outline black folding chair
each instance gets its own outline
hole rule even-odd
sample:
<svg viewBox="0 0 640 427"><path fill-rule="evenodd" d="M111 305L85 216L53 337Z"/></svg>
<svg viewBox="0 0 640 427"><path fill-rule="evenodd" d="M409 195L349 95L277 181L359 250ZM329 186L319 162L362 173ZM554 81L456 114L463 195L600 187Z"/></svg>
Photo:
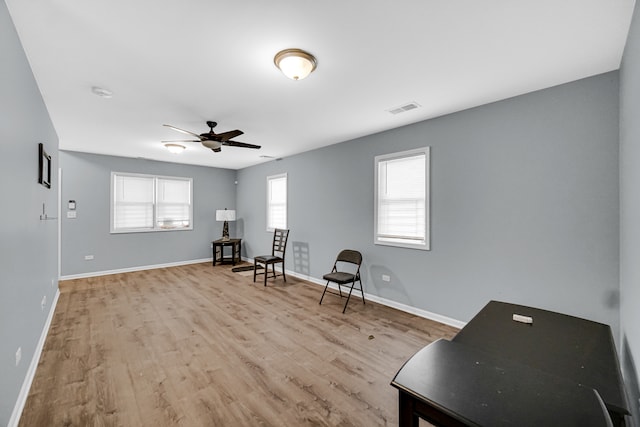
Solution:
<svg viewBox="0 0 640 427"><path fill-rule="evenodd" d="M337 257L331 272L324 275L322 279L328 280L319 303L321 304L331 282L338 284L338 293L330 291L329 292L344 298L341 286L349 286L349 292L346 297L346 301L342 312L345 313L349 301L353 290L361 290L363 304L365 304L365 299L360 274L360 268L362 261L362 256L360 252L353 250L346 249L341 251ZM359 281L359 287L354 286ZM353 271L344 271L348 269Z"/></svg>

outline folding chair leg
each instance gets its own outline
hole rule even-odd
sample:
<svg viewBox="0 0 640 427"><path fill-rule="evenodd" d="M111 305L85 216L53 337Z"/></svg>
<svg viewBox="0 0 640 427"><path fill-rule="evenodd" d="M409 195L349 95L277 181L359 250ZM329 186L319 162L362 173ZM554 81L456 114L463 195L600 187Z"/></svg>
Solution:
<svg viewBox="0 0 640 427"><path fill-rule="evenodd" d="M327 283L322 294L321 299L319 303L320 306L322 302L328 287L330 282L328 280Z"/></svg>
<svg viewBox="0 0 640 427"><path fill-rule="evenodd" d="M353 290L355 283L355 279L352 283L351 287L349 291L349 293L342 312L344 314L345 312Z"/></svg>

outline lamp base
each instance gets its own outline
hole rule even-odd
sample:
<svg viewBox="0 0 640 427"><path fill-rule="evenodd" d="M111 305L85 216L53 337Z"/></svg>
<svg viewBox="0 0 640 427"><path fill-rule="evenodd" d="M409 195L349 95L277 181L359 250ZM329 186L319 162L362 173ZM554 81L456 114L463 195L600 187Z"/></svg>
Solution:
<svg viewBox="0 0 640 427"><path fill-rule="evenodd" d="M230 240L229 235L229 230L228 221L224 221L223 225L222 240L224 241L228 241Z"/></svg>

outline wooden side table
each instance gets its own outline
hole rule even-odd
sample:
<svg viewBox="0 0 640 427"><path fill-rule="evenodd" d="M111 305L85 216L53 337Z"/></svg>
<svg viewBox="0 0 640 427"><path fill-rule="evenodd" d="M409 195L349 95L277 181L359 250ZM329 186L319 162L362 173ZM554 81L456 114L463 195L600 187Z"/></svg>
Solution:
<svg viewBox="0 0 640 427"><path fill-rule="evenodd" d="M233 239L225 240L220 239L212 241L213 261L213 266L215 266L217 262L221 263L230 262L234 265L241 260L241 239L237 238L231 238ZM224 246L231 246L231 257L224 257Z"/></svg>

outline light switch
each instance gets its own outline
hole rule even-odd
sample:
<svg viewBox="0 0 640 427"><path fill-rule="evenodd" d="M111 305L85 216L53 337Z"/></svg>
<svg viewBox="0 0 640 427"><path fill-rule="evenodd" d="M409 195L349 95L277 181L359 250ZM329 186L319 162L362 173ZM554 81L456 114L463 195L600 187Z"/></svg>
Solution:
<svg viewBox="0 0 640 427"><path fill-rule="evenodd" d="M67 214L67 218L74 219L77 217L77 212L75 211L68 211Z"/></svg>

